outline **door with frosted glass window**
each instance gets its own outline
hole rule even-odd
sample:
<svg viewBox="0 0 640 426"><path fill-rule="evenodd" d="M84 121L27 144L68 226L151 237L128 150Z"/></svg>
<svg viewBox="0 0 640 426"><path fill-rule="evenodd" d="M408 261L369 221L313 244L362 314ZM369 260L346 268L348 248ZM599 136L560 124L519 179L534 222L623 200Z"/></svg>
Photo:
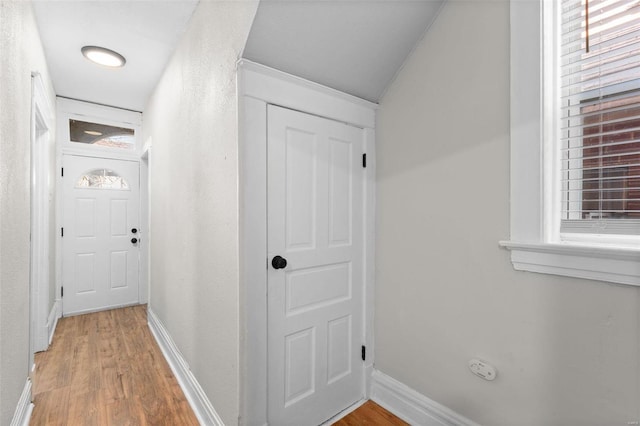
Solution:
<svg viewBox="0 0 640 426"><path fill-rule="evenodd" d="M139 162L132 161L65 155L63 159L63 227L61 231L63 251L62 272L63 300L63 315L69 315L95 311L139 303L138 284L140 235L139 230Z"/></svg>

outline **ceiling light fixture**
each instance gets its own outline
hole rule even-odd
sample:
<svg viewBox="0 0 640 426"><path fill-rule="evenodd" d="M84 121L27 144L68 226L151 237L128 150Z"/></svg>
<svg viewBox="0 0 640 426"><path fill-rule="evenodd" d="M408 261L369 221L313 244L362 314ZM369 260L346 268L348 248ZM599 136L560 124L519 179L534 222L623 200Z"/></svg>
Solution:
<svg viewBox="0 0 640 426"><path fill-rule="evenodd" d="M90 130L85 130L84 133L93 136L101 136L102 134L101 132Z"/></svg>
<svg viewBox="0 0 640 426"><path fill-rule="evenodd" d="M81 48L82 55L89 60L93 62L104 66L111 67L115 68L124 66L127 60L120 54L114 51L102 47L94 46L85 46Z"/></svg>

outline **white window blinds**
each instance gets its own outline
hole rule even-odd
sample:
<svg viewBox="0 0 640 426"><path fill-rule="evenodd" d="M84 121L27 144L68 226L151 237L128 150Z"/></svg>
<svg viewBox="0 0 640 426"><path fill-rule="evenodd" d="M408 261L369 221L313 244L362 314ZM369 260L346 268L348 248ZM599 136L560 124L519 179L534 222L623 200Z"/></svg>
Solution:
<svg viewBox="0 0 640 426"><path fill-rule="evenodd" d="M561 4L560 77L560 132L559 136L561 155L561 233L640 234L640 0L563 0Z"/></svg>

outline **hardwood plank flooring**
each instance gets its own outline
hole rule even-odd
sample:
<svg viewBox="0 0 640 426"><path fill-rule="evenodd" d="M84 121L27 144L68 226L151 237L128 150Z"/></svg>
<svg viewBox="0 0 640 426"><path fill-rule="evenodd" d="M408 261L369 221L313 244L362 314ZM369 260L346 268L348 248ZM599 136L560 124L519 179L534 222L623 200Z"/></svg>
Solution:
<svg viewBox="0 0 640 426"><path fill-rule="evenodd" d="M35 406L31 419L31 426L52 425L80 425L84 426L99 425L199 425L196 418L147 326L146 305L131 307L77 316L62 318L58 323L53 342L48 351L37 353L33 392ZM408 424L373 402L369 401L334 424L334 426L404 426Z"/></svg>
<svg viewBox="0 0 640 426"><path fill-rule="evenodd" d="M374 402L369 400L351 413L334 423L333 426L388 426L404 426L409 424L405 422Z"/></svg>
<svg viewBox="0 0 640 426"><path fill-rule="evenodd" d="M58 323L52 345L48 351L36 354L36 367L33 391L35 405L30 424L35 426L46 425L195 425L199 424L153 337L147 325L146 305L131 307L71 317L62 318Z"/></svg>

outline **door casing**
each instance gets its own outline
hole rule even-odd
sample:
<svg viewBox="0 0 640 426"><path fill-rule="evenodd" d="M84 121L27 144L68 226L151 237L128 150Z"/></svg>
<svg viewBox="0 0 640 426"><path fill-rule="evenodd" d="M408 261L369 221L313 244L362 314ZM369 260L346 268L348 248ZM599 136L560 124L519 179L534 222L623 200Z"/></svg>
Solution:
<svg viewBox="0 0 640 426"><path fill-rule="evenodd" d="M67 98L57 97L56 102L56 230L55 235L57 235L55 248L56 254L56 295L60 299L62 283L62 239L60 235L60 230L63 225L63 183L61 173L63 155L67 154L118 160L140 161L144 153L143 147L141 142L142 136L141 126L142 122L142 114L136 111L126 110ZM85 144L71 143L69 135L69 122L71 118L135 129L136 143L135 149L131 150L100 148ZM140 244L141 258L148 259L149 246L147 241L148 231L147 216L140 215ZM148 274L139 274L139 303L148 303ZM148 186L140 185L140 200L148 198ZM148 170L140 168L142 174Z"/></svg>
<svg viewBox="0 0 640 426"><path fill-rule="evenodd" d="M51 265L50 250L50 202L49 198L50 190L51 158L50 154L53 141L53 121L54 115L40 73L33 73L32 78L31 154L31 245L30 296L30 342L31 346L29 363L30 369L34 362L34 353L48 349L50 333L57 318L56 302L50 312L49 305L49 289Z"/></svg>
<svg viewBox="0 0 640 426"><path fill-rule="evenodd" d="M267 398L267 200L267 105L271 104L351 124L364 130L367 159L367 165L364 177L364 217L365 222L363 312L364 334L362 338L367 348L367 355L363 366L364 370L363 393L367 398L374 357L373 344L373 311L375 232L375 115L376 105L358 98L246 60L240 60L238 70L240 193L240 260L241 366L241 425L268 425Z"/></svg>

